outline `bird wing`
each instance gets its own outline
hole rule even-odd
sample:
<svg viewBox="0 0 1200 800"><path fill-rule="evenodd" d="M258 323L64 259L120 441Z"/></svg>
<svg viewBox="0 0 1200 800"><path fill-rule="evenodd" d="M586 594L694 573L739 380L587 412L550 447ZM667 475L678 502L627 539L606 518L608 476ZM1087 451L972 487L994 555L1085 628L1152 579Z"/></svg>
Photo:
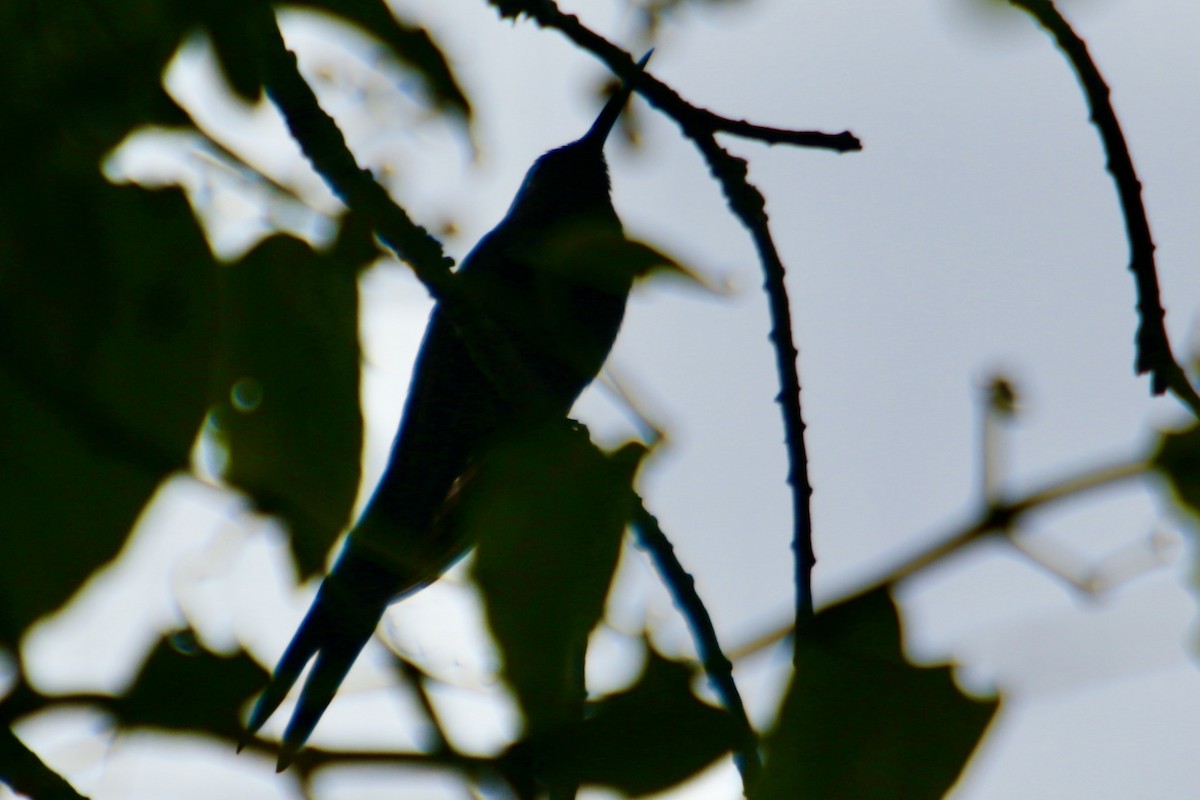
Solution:
<svg viewBox="0 0 1200 800"><path fill-rule="evenodd" d="M252 711L246 728L251 735L258 730L280 705L310 660L316 659L284 735L279 760L281 771L306 741L377 624L389 602L434 580L467 549L468 543L458 541L451 526L433 526L433 521L458 477L467 469L473 455L495 426L498 411L495 394L447 319L435 308L415 365L412 385L386 471L329 575L325 578L309 610Z"/></svg>

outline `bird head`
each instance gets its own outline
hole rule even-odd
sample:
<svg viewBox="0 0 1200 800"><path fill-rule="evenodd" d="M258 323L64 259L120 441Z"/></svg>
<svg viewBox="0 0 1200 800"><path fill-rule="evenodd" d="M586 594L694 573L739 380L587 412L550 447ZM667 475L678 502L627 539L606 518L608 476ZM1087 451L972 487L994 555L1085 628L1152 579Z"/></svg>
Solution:
<svg viewBox="0 0 1200 800"><path fill-rule="evenodd" d="M607 211L611 215L610 183L603 147L632 91L632 84L627 79L608 101L586 133L579 139L549 151L538 158L528 171L508 211L507 219L528 219L544 226L554 220L564 220ZM644 55L637 65L640 73L652 54L652 50Z"/></svg>

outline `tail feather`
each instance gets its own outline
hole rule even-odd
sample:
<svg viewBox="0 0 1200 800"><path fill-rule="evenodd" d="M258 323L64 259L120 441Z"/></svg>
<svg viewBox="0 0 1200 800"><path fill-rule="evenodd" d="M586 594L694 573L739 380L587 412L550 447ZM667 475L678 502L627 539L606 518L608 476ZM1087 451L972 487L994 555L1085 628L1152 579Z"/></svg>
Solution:
<svg viewBox="0 0 1200 800"><path fill-rule="evenodd" d="M372 635L391 594L380 589L380 581L373 566L352 557L343 558L323 583L308 612L251 712L247 725L247 734L255 734L279 707L309 662L316 658L313 668L305 680L301 696L285 731L278 760L278 770L282 771L309 737L358 655Z"/></svg>
<svg viewBox="0 0 1200 800"><path fill-rule="evenodd" d="M301 749L329 705L356 658L371 635L373 627L362 635L340 630L318 651L313 668L306 680L298 703L284 733L278 758L277 771L282 772L291 762L296 753Z"/></svg>
<svg viewBox="0 0 1200 800"><path fill-rule="evenodd" d="M329 626L319 621L324 609L318 599L313 605L281 658L268 683L254 705L247 724L247 734L255 734L277 709L291 689L307 664L321 648L320 630Z"/></svg>

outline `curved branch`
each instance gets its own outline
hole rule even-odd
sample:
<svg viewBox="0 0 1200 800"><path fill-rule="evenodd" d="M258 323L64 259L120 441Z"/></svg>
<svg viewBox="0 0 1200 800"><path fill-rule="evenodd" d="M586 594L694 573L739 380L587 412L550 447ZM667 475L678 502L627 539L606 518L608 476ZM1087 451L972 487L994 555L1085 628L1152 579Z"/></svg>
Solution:
<svg viewBox="0 0 1200 800"><path fill-rule="evenodd" d="M1050 0L1008 0L1011 4L1028 12L1050 34L1073 68L1083 88L1093 123L1099 135L1107 157L1107 169L1115 182L1130 248L1130 269L1134 276L1139 324L1135 339L1137 352L1135 366L1138 375L1150 373L1153 394L1161 394L1168 390L1200 417L1200 397L1173 355L1164 323L1165 312L1162 306L1154 254L1155 248L1141 193L1141 187L1120 125L1110 100L1110 90L1089 53L1085 42L1072 28Z"/></svg>
<svg viewBox="0 0 1200 800"><path fill-rule="evenodd" d="M761 767L758 751L758 737L749 720L732 674L732 664L722 651L713 623L695 588L693 577L685 570L676 557L673 548L656 519L637 498L632 522L637 542L652 558L675 602L691 629L700 659L713 690L742 729L741 744L735 758L747 790L756 782Z"/></svg>
<svg viewBox="0 0 1200 800"><path fill-rule="evenodd" d="M793 537L796 589L796 625L801 626L813 617L811 574L816 562L812 540L811 498L813 491L808 473L808 460L804 434L806 429L800 402L800 381L797 363L798 353L792 337L793 325L785 280L786 272L770 233L763 195L746 179L747 163L722 149L711 135L693 137L721 186L731 209L751 234L765 274L765 286L772 323L769 337L773 345L781 389L776 398L782 413L789 464L787 481L791 489L794 527Z"/></svg>

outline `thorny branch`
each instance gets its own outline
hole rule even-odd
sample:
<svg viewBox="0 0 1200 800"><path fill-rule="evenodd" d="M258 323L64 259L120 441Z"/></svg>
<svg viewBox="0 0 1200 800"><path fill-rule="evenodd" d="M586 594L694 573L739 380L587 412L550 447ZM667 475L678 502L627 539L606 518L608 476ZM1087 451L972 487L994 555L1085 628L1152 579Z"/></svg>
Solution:
<svg viewBox="0 0 1200 800"><path fill-rule="evenodd" d="M1011 4L1028 12L1051 34L1073 68L1083 88L1090 112L1106 153L1108 169L1116 186L1130 248L1130 268L1135 281L1139 322L1136 338L1136 370L1139 375L1150 373L1153 393L1161 394L1168 390L1200 418L1200 397L1174 356L1164 324L1165 312L1161 304L1153 240L1141 193L1141 187L1126 141L1110 99L1110 90L1089 53L1085 42L1072 28L1050 0L1009 0Z"/></svg>

